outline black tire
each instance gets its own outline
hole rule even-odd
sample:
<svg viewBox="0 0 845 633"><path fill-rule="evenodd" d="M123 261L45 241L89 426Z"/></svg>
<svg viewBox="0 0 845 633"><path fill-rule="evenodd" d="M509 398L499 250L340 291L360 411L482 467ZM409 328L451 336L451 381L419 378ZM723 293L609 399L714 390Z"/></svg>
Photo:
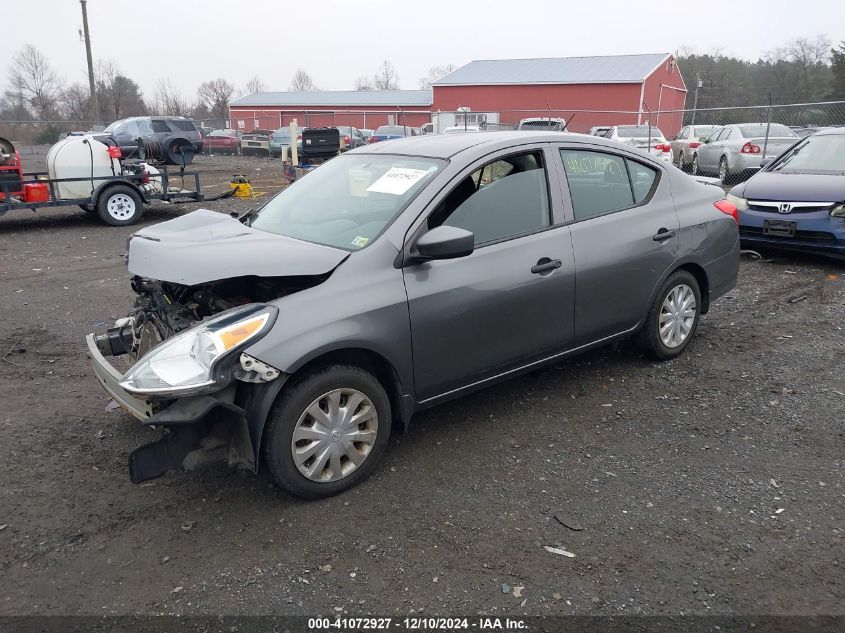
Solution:
<svg viewBox="0 0 845 633"><path fill-rule="evenodd" d="M731 183L732 177L728 169L727 160L725 156L720 158L719 165L719 177L722 184L727 185ZM723 169L724 171L724 177L722 177Z"/></svg>
<svg viewBox="0 0 845 633"><path fill-rule="evenodd" d="M663 361L672 359L683 353L695 334L701 313L701 294L698 282L694 276L686 270L677 270L668 277L659 289L651 306L640 334L640 342L646 353L655 360ZM664 302L672 291L682 285L686 286L691 289L695 299L694 318L688 333L681 343L671 347L664 343L660 335L660 318Z"/></svg>
<svg viewBox="0 0 845 633"><path fill-rule="evenodd" d="M697 154L694 154L693 157L691 168L691 174L694 175L701 175L699 165Z"/></svg>
<svg viewBox="0 0 845 633"><path fill-rule="evenodd" d="M388 397L382 385L372 374L358 367L342 365L334 365L319 369L284 387L268 417L262 444L262 454L276 484L283 489L297 496L308 499L317 499L332 496L356 485L369 476L377 465L386 447L390 433L391 409ZM335 481L318 482L306 477L295 464L291 449L294 430L309 406L322 395L336 389L353 389L362 393L373 403L377 416L376 438L362 463L347 475Z"/></svg>
<svg viewBox="0 0 845 633"><path fill-rule="evenodd" d="M112 226L125 226L137 223L143 214L143 202L138 192L134 189L126 185L114 185L102 192L97 201L97 213L102 221Z"/></svg>

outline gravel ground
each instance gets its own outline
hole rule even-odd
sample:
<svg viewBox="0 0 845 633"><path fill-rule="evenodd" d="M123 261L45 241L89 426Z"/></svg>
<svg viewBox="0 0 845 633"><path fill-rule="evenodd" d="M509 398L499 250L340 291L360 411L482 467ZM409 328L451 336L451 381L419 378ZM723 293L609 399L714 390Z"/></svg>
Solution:
<svg viewBox="0 0 845 633"><path fill-rule="evenodd" d="M302 502L277 491L268 478L217 468L194 474L175 473L139 486L129 484L125 462L131 449L156 437L120 411L105 412L108 399L92 376L84 350L83 335L125 313L132 300L122 254L131 228L110 228L80 210L60 209L42 212L17 211L0 218L0 394L0 457L4 484L0 489L0 614L475 614L843 614L843 422L845 418L845 265L824 259L764 252L764 261L744 257L738 288L714 304L684 356L662 365L646 361L631 342L602 349L420 414L408 432L394 436L381 466L368 481L343 495L317 502ZM207 195L222 191L233 173L247 173L260 193L282 187L279 162L256 158L198 157ZM164 221L197 205L157 205L141 224ZM226 200L204 205L220 211L247 210L254 201ZM574 532L554 519L559 512L584 528ZM34 168L43 160L43 148L24 154ZM573 552L574 559L547 551L546 545Z"/></svg>

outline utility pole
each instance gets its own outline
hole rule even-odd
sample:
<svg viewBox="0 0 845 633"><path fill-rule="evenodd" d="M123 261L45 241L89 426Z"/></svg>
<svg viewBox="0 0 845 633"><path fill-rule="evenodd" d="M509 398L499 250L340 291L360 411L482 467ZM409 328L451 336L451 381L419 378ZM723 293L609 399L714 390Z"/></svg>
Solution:
<svg viewBox="0 0 845 633"><path fill-rule="evenodd" d="M696 74L696 86L694 96L694 104L691 122L690 126L695 124L696 113L698 98L699 90L703 85L701 78L701 76L704 71L697 71Z"/></svg>
<svg viewBox="0 0 845 633"><path fill-rule="evenodd" d="M87 63L89 79L89 86L93 110L93 123L99 122L100 113L96 89L89 31L86 6L87 0L80 0L82 11L84 41L86 49Z"/></svg>

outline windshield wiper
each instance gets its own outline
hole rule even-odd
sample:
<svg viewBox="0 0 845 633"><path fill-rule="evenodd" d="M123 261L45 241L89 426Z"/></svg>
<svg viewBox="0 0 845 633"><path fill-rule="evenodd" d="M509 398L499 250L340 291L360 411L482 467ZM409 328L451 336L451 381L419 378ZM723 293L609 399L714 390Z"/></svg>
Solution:
<svg viewBox="0 0 845 633"><path fill-rule="evenodd" d="M258 209L253 208L238 216L234 212L230 214L232 217L236 217L237 220L247 226L251 226L251 222L254 217L258 215Z"/></svg>

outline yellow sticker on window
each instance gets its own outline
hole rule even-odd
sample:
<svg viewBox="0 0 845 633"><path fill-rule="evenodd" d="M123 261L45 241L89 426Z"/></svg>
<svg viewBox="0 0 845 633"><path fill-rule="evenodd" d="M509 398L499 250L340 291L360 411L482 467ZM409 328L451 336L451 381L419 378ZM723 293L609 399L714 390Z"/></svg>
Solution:
<svg viewBox="0 0 845 633"><path fill-rule="evenodd" d="M365 246L368 242L369 238L364 237L360 236L356 236L352 241L352 245L360 248Z"/></svg>

